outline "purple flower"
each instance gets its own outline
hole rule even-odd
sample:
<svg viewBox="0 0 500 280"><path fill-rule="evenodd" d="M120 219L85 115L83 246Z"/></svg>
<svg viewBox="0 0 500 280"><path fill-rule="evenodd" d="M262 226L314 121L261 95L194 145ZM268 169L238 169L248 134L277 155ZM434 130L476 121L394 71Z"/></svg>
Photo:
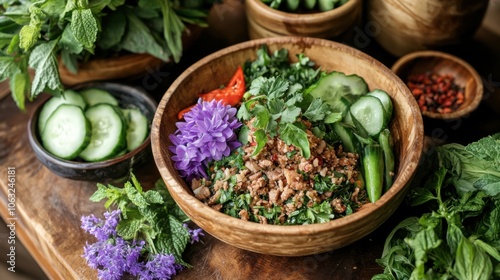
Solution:
<svg viewBox="0 0 500 280"><path fill-rule="evenodd" d="M91 244L86 244L84 248L84 252L83 256L86 260L89 267L98 270L98 275L99 279L120 279L126 273L136 276L143 270L144 264L139 261L140 255L145 243L144 241L138 242L128 242L119 237L115 239L104 240Z"/></svg>
<svg viewBox="0 0 500 280"><path fill-rule="evenodd" d="M193 229L189 228L189 226L185 223L182 225L188 230L190 237L190 243L193 244L200 241L200 237L204 236L204 233L202 229L201 228Z"/></svg>
<svg viewBox="0 0 500 280"><path fill-rule="evenodd" d="M157 254L152 257L152 259L147 262L144 266L144 268L139 274L140 279L148 280L159 279L171 279L178 271L182 270L183 266L175 262L175 258L171 255L161 254Z"/></svg>
<svg viewBox="0 0 500 280"><path fill-rule="evenodd" d="M81 228L87 232L95 236L97 240L102 241L107 240L111 236L116 236L116 227L118 224L121 212L120 210L116 210L104 213L105 220L104 221L101 219L96 217L92 214L88 216L81 216L81 224L82 222Z"/></svg>
<svg viewBox="0 0 500 280"><path fill-rule="evenodd" d="M195 178L207 177L206 168L211 160L219 160L224 157L229 156L230 152L241 145L237 138L235 130L242 125L236 118L237 109L228 105L224 105L222 101L213 100L209 102L199 99L197 104L187 113L183 116L185 121L176 123L177 131L169 137L173 145L168 148L173 154L174 167L179 171L180 175L189 181Z"/></svg>

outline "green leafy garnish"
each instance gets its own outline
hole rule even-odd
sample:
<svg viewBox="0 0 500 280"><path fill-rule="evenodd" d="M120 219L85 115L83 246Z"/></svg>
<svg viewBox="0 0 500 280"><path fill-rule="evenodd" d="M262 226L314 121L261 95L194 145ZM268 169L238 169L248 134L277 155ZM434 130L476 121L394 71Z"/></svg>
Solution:
<svg viewBox="0 0 500 280"><path fill-rule="evenodd" d="M429 210L420 217L409 217L395 227L386 239L382 256L377 262L385 268L383 274L375 275L373 279L500 279L500 184L500 173L497 154L500 149L499 133L464 146L454 143L436 147L435 153L427 155L426 160L417 171L422 179L416 180L409 196L411 206Z"/></svg>
<svg viewBox="0 0 500 280"><path fill-rule="evenodd" d="M190 266L186 262L182 260L182 255L190 239L189 230L182 225L189 220L172 198L162 180L156 182L154 189L144 191L141 185L135 176L131 173L131 181L126 182L123 188L116 187L112 185L97 184L98 189L90 198L91 201L96 202L106 199L105 206L107 208L114 206L121 211L123 218L119 222L116 233L126 240L135 240L140 239L145 240L149 251L154 254L172 254L175 258L177 263L187 266Z"/></svg>

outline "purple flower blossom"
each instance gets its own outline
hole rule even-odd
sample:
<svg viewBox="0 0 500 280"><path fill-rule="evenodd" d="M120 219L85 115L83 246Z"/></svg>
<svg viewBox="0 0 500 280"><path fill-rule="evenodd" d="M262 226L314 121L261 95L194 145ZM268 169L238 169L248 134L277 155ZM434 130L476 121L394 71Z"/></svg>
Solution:
<svg viewBox="0 0 500 280"><path fill-rule="evenodd" d="M182 225L189 230L188 231L190 236L190 243L193 244L196 242L200 242L200 237L204 236L204 233L202 229L201 228L193 229L189 228L187 224L185 223Z"/></svg>
<svg viewBox="0 0 500 280"><path fill-rule="evenodd" d="M119 237L115 239L104 240L91 244L86 244L84 248L84 252L83 256L86 260L89 267L98 270L98 275L99 279L120 279L126 273L136 276L143 270L144 264L139 261L140 255L145 243L144 241L138 242L128 242Z"/></svg>
<svg viewBox="0 0 500 280"><path fill-rule="evenodd" d="M219 160L226 156L229 156L230 152L241 145L237 138L235 130L242 125L236 118L237 109L229 105L225 105L220 101L213 100L209 102L199 99L197 104L187 113L183 116L185 121L176 123L177 131L169 137L173 145L168 148L173 154L174 167L179 171L180 175L189 181L195 178L204 177L208 177L205 169L210 161L215 160Z"/></svg>
<svg viewBox="0 0 500 280"><path fill-rule="evenodd" d="M162 254L158 254L153 256L151 260L146 263L143 270L139 274L140 279L148 280L159 279L171 279L178 271L182 270L183 266L175 262L175 258L171 255Z"/></svg>
<svg viewBox="0 0 500 280"><path fill-rule="evenodd" d="M104 221L101 219L96 217L92 214L88 216L81 216L81 224L82 222L81 228L87 232L95 236L98 241L103 241L107 240L111 236L116 236L116 227L119 221L120 216L121 212L120 210L116 210L104 213L105 220Z"/></svg>

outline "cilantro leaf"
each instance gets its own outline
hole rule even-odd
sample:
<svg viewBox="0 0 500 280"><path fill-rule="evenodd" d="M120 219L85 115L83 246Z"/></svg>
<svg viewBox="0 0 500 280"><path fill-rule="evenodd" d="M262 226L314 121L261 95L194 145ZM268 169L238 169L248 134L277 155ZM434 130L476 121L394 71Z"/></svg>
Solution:
<svg viewBox="0 0 500 280"><path fill-rule="evenodd" d="M301 154L304 158L309 159L310 155L310 148L309 143L306 132L300 128L296 125L291 123L287 123L284 128L281 132L280 135L283 141L288 145L293 145L301 149Z"/></svg>
<svg viewBox="0 0 500 280"><path fill-rule="evenodd" d="M303 115L311 121L314 122L323 120L330 112L330 108L328 104L322 101L321 98L315 98L304 113Z"/></svg>
<svg viewBox="0 0 500 280"><path fill-rule="evenodd" d="M301 112L301 109L297 107L293 106L290 106L286 108L281 115L281 123L292 123L296 121Z"/></svg>

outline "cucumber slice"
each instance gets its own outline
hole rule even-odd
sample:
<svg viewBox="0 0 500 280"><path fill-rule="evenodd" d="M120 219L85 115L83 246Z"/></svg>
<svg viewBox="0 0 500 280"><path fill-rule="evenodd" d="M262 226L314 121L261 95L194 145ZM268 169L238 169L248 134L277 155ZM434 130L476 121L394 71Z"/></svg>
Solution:
<svg viewBox="0 0 500 280"><path fill-rule="evenodd" d="M121 151L126 148L126 123L122 111L118 107L104 103L100 103L87 109L85 115L89 120L92 126L92 133L90 142L86 148L78 155L83 159L90 162L105 160L111 158Z"/></svg>
<svg viewBox="0 0 500 280"><path fill-rule="evenodd" d="M100 103L104 103L116 106L119 104L117 99L107 91L101 89L95 88L88 88L80 91L80 92L84 99L86 103L89 107Z"/></svg>
<svg viewBox="0 0 500 280"><path fill-rule="evenodd" d="M387 123L392 118L393 108L393 104L390 96L384 91L379 89L376 89L366 94L368 95L376 97L380 100L383 106L386 113L386 117L388 118Z"/></svg>
<svg viewBox="0 0 500 280"><path fill-rule="evenodd" d="M76 92L72 90L65 90L61 96L51 97L43 106L40 112L38 119L38 129L39 133L43 132L45 125L51 114L62 104L70 104L78 106L84 110L86 106L86 104L82 96Z"/></svg>
<svg viewBox="0 0 500 280"><path fill-rule="evenodd" d="M52 154L61 158L70 160L76 158L81 151L87 146L90 140L91 130L91 126L89 122L86 118L82 108L76 105L66 104L60 104L47 120L41 137L44 148Z"/></svg>
<svg viewBox="0 0 500 280"><path fill-rule="evenodd" d="M358 127L357 131L366 131L371 137L376 136L386 127L388 118L386 117L384 108L382 104L379 99L373 96L365 95L360 98L353 104L351 106L349 111L353 119L354 124Z"/></svg>
<svg viewBox="0 0 500 280"><path fill-rule="evenodd" d="M127 142L127 150L131 151L138 147L138 146L142 144L147 137L149 132L149 122L146 116L138 109L122 109L123 112L128 125L126 138Z"/></svg>
<svg viewBox="0 0 500 280"><path fill-rule="evenodd" d="M317 83L309 88L306 92L315 97L321 98L325 102L329 104L334 112L341 112L344 116L347 111L349 106L361 96L366 94L368 91L368 86L364 80L364 79L356 75L346 75L341 72L334 71L322 77Z"/></svg>

